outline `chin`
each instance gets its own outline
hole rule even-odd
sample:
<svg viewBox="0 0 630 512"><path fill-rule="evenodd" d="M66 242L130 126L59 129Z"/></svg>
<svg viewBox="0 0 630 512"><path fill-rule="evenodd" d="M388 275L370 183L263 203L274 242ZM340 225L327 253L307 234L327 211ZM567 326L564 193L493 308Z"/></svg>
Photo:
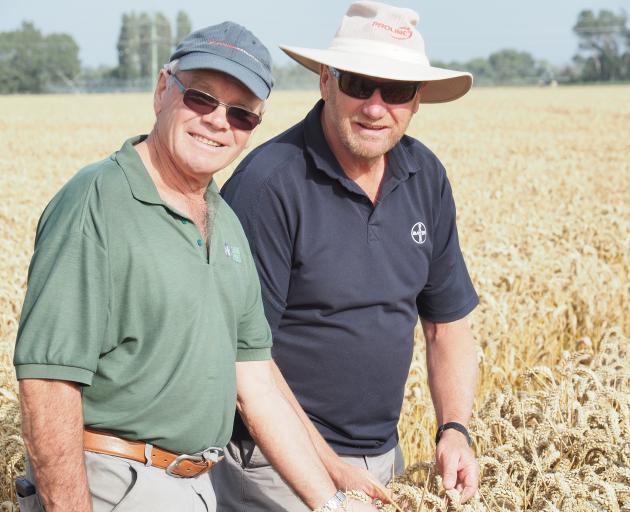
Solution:
<svg viewBox="0 0 630 512"><path fill-rule="evenodd" d="M381 141L375 142L360 141L362 142L354 141L350 147L352 153L358 157L371 159L380 157L387 153L391 149L391 145Z"/></svg>

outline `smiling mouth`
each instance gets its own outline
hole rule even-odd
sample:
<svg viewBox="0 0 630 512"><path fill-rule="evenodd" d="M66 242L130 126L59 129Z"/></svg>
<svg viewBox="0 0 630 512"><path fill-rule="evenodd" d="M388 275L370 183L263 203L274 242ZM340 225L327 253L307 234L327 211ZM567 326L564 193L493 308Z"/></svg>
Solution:
<svg viewBox="0 0 630 512"><path fill-rule="evenodd" d="M190 134L193 139L207 146L214 147L223 147L223 144L221 144L215 141L208 139L197 134Z"/></svg>
<svg viewBox="0 0 630 512"><path fill-rule="evenodd" d="M380 131L385 129L388 127L381 125L372 125L364 123L358 122L357 123L361 128L373 131Z"/></svg>

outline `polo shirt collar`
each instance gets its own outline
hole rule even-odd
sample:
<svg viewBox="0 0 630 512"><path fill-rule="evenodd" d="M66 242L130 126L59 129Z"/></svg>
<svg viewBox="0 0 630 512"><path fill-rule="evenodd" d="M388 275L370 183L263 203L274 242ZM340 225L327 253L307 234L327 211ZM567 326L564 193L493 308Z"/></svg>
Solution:
<svg viewBox="0 0 630 512"><path fill-rule="evenodd" d="M159 194L155 185L134 146L147 138L147 135L141 135L127 139L119 151L115 153L114 157L122 169L127 179L133 196L139 201L150 204L163 205L164 203Z"/></svg>
<svg viewBox="0 0 630 512"><path fill-rule="evenodd" d="M321 121L321 117L324 101L320 99L305 118L305 147L312 158L317 168L333 179L337 180L346 188L361 195L365 195L358 185L346 175L331 149L324 135ZM396 184L407 179L411 175L421 170L419 163L413 159L402 143L398 142L387 154L386 183Z"/></svg>
<svg viewBox="0 0 630 512"><path fill-rule="evenodd" d="M113 157L118 163L122 169L127 179L132 194L136 200L149 204L162 205L170 209L170 207L163 201L140 156L133 146L145 140L148 135L141 135L127 139L119 151L115 153ZM206 201L209 194L218 195L219 191L214 179L209 184L206 194Z"/></svg>

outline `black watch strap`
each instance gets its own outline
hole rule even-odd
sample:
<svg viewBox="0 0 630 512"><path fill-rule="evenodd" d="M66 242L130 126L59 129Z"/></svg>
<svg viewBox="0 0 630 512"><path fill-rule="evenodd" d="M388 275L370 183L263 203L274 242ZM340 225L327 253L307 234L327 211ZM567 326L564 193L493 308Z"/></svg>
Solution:
<svg viewBox="0 0 630 512"><path fill-rule="evenodd" d="M449 422L440 426L437 431L435 439L436 445L438 444L444 431L450 429L455 429L461 433L465 436L469 446L472 446L472 439L468 431L465 426L459 423L455 422Z"/></svg>

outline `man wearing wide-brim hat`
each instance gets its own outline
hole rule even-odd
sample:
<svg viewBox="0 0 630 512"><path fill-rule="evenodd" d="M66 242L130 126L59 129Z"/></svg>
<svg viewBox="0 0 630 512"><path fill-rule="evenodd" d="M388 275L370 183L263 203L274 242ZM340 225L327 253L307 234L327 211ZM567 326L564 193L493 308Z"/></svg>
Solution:
<svg viewBox="0 0 630 512"><path fill-rule="evenodd" d="M365 487L372 477L385 485L403 465L398 446L397 426L413 349L414 330L420 317L426 340L429 384L437 419L437 465L446 489L458 489L466 502L477 490L479 474L468 430L477 375L476 350L466 317L478 303L458 242L453 195L443 165L427 147L404 133L421 103L439 103L459 99L472 88L471 74L432 67L427 59L415 11L362 0L351 5L328 49L281 46L288 55L320 76L321 99L303 121L255 150L237 169L221 192L242 221L261 277L263 302L274 340L273 357L288 385L284 390L298 411L338 488ZM227 457L228 463L212 476L221 481L219 503L222 511L307 510L268 465L238 419ZM363 467L362 480L347 470L351 466Z"/></svg>

